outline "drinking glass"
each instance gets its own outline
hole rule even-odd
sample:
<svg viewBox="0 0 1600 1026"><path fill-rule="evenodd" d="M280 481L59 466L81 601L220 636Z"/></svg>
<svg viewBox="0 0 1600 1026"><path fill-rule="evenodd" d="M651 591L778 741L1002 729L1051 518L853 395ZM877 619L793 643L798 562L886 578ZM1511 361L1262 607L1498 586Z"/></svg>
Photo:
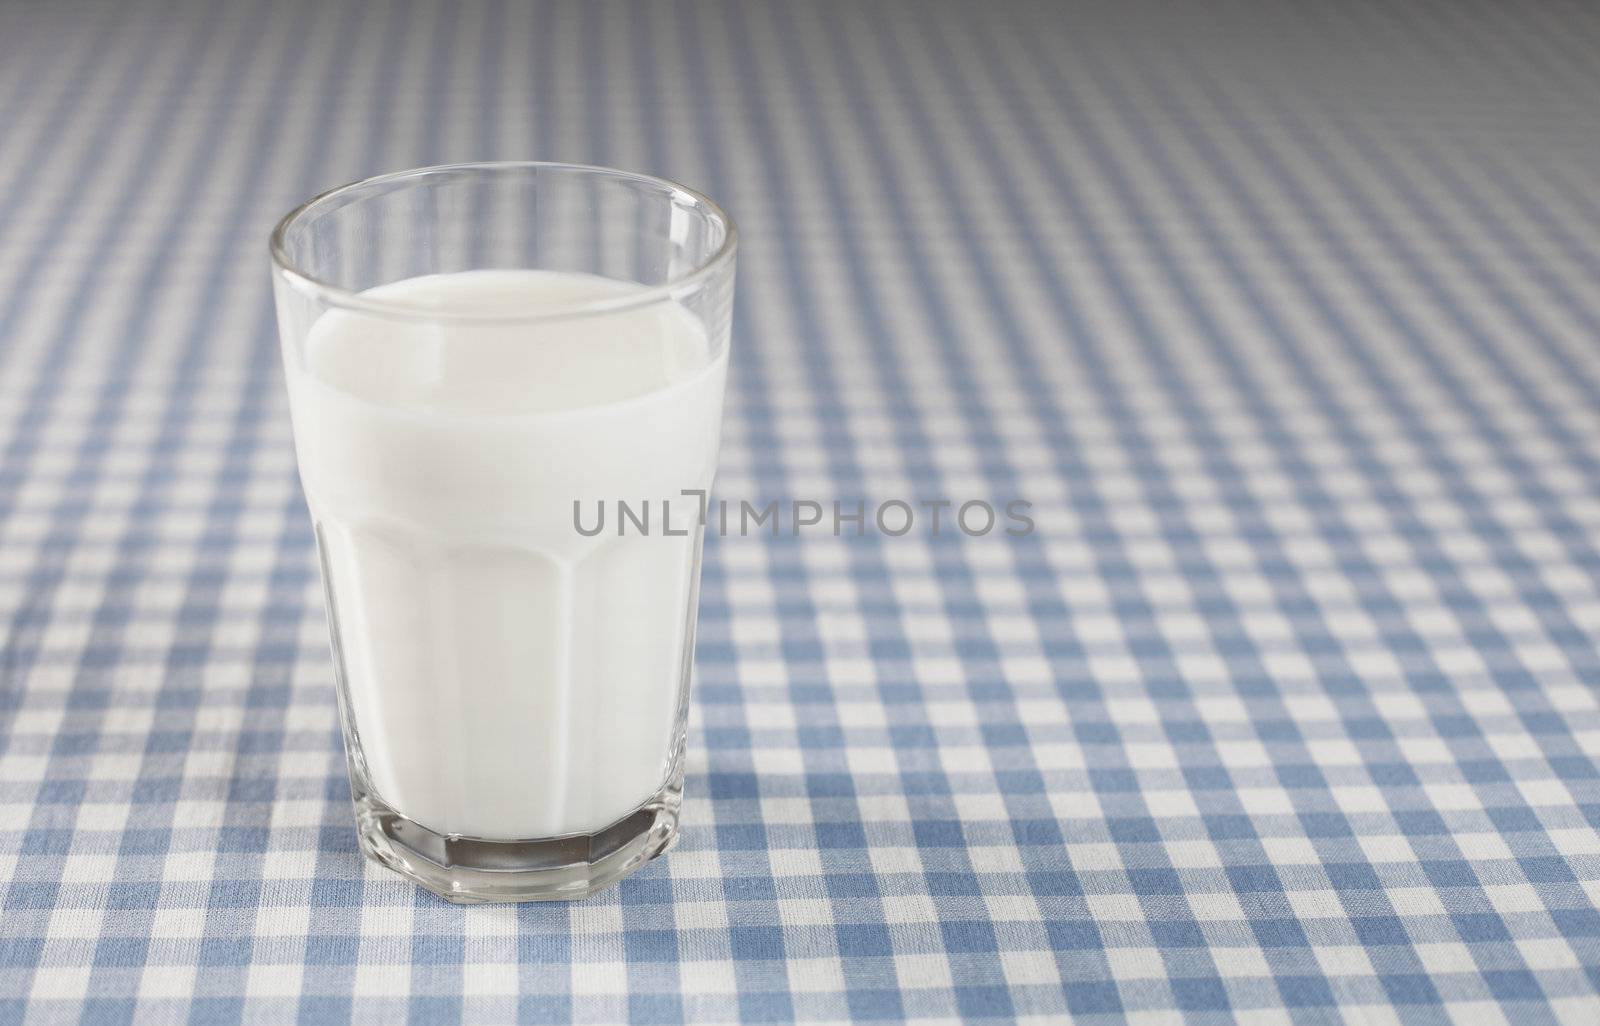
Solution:
<svg viewBox="0 0 1600 1026"><path fill-rule="evenodd" d="M707 197L663 179L599 167L527 162L439 166L384 175L323 193L285 216L271 236L274 287L299 469L320 556L341 719L361 848L372 858L454 902L579 898L611 884L668 848L677 837L706 493L715 473L729 340L737 232L728 216Z"/></svg>

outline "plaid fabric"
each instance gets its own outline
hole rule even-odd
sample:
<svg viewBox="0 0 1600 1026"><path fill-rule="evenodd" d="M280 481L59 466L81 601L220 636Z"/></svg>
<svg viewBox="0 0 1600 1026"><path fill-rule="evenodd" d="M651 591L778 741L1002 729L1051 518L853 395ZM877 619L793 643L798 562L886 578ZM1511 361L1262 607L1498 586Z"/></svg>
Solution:
<svg viewBox="0 0 1600 1026"><path fill-rule="evenodd" d="M63 2L0 4L0 1023L1006 1021L1600 1023L1600 144L1600 17L1583 4L1089 5L580 4ZM1031 500L1032 535L719 538L708 547L684 834L679 848L612 891L575 905L453 908L359 858L353 832L312 546L294 469L267 282L264 236L279 214L322 187L404 166L495 156L563 159L653 170L707 189L740 219L744 239L722 498Z"/></svg>

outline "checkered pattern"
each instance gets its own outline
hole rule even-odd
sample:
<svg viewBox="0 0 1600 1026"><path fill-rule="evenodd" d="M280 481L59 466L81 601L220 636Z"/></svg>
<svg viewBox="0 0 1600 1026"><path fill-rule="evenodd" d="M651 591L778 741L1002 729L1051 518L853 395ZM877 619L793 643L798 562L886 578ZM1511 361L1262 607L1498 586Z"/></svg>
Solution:
<svg viewBox="0 0 1600 1026"><path fill-rule="evenodd" d="M1087 5L337 3L62 0L0 7L0 1023L1038 1021L1600 1023L1600 286L1600 16L1580 3ZM607 893L576 905L453 908L359 858L352 826L311 539L296 482L267 285L265 235L278 214L322 187L402 166L494 157L538 157L639 167L701 186L732 209L745 235L721 492L726 499L1029 499L1039 528L1029 537L726 538L709 544L683 838L676 851Z"/></svg>

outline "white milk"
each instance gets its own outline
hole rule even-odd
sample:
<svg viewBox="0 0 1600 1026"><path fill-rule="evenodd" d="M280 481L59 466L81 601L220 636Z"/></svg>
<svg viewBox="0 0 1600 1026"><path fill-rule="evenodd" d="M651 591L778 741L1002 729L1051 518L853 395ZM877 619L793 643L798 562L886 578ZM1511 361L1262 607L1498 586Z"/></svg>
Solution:
<svg viewBox="0 0 1600 1026"><path fill-rule="evenodd" d="M598 830L626 814L658 790L668 770L686 664L699 501L679 491L710 486L716 463L727 346L713 357L700 321L673 302L533 325L479 320L435 323L337 311L320 316L288 368L300 472L324 553L351 713L371 786L395 811L436 832L496 839L527 839ZM408 279L367 293L451 313L523 315L636 291L641 287L584 275L534 271L476 271ZM615 502L651 503L651 535L618 537ZM600 500L608 506L605 531L589 539L573 526L574 499L591 529ZM690 528L688 537L664 537L659 517L669 498L673 531Z"/></svg>

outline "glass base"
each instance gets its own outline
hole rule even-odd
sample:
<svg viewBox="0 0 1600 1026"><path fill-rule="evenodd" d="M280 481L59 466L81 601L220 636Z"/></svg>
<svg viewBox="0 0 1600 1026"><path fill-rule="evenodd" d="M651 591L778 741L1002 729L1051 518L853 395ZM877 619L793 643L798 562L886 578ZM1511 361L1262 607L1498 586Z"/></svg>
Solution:
<svg viewBox="0 0 1600 1026"><path fill-rule="evenodd" d="M681 790L669 784L631 813L598 832L524 841L501 841L439 834L406 818L372 795L357 793L355 799L359 841L364 854L446 900L458 903L510 902L581 899L614 884L671 847L677 839Z"/></svg>

